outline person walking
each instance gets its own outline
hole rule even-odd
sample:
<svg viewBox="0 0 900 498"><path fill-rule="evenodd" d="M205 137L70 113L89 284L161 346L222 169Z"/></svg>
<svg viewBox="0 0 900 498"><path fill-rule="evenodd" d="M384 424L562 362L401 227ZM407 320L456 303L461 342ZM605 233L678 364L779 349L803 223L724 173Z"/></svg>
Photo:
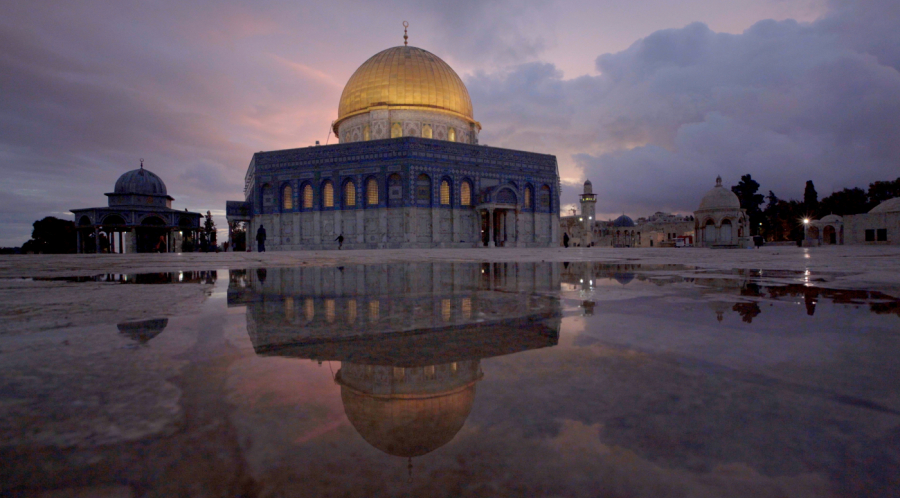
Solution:
<svg viewBox="0 0 900 498"><path fill-rule="evenodd" d="M340 250L342 247L342 246L344 239L342 232L335 240L338 241L339 245L338 249Z"/></svg>
<svg viewBox="0 0 900 498"><path fill-rule="evenodd" d="M258 252L265 252L265 248L266 232L264 227L265 226L261 224L258 230L256 235L256 239L258 244Z"/></svg>

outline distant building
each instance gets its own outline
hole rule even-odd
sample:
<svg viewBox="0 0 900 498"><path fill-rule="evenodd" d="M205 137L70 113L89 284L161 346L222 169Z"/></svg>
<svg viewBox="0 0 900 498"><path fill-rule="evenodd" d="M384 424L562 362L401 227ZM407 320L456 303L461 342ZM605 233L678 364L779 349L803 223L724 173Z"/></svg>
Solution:
<svg viewBox="0 0 900 498"><path fill-rule="evenodd" d="M804 245L811 246L840 244L857 245L900 245L900 196L883 202L867 213L846 216L828 215L819 220L813 220L808 223L805 232Z"/></svg>
<svg viewBox="0 0 900 498"><path fill-rule="evenodd" d="M560 237L567 233L569 240L569 245L575 247L657 247L674 246L679 239L691 245L694 233L694 222L692 217L658 212L646 218L640 218L636 221L624 214L614 220L602 221L596 219L595 206L597 198L593 192L590 179L584 185L580 201L582 214L574 214L560 218Z"/></svg>
<svg viewBox="0 0 900 498"><path fill-rule="evenodd" d="M72 209L77 227L77 253L96 252L126 253L147 252L181 252L184 239L196 241L199 236L201 213L171 209L173 198L167 194L166 186L160 177L143 168L143 160L140 168L126 172L115 182L114 192L105 194L108 198L108 207Z"/></svg>

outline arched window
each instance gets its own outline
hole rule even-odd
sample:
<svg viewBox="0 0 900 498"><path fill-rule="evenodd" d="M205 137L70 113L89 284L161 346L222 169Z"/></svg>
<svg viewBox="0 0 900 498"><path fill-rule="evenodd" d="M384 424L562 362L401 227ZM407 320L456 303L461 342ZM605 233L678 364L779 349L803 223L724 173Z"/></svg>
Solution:
<svg viewBox="0 0 900 498"><path fill-rule="evenodd" d="M538 203L539 207L543 210L549 210L551 206L551 196L550 187L546 185L543 185L540 190L539 194Z"/></svg>
<svg viewBox="0 0 900 498"><path fill-rule="evenodd" d="M716 242L717 237L717 231L715 226L713 220L709 219L704 226L704 242L711 244Z"/></svg>
<svg viewBox="0 0 900 498"><path fill-rule="evenodd" d="M293 191L290 185L285 185L282 190L282 208L285 212L293 209Z"/></svg>
<svg viewBox="0 0 900 498"><path fill-rule="evenodd" d="M402 128L400 124L401 123L394 123L391 128L391 138L397 138L402 137Z"/></svg>
<svg viewBox="0 0 900 498"><path fill-rule="evenodd" d="M524 192L523 207L529 209L532 207L532 190L531 186L526 186Z"/></svg>
<svg viewBox="0 0 900 498"><path fill-rule="evenodd" d="M456 133L455 129L451 127L448 131L448 141L455 142L456 140Z"/></svg>
<svg viewBox="0 0 900 498"><path fill-rule="evenodd" d="M313 205L313 189L311 185L307 183L302 189L302 209L312 209Z"/></svg>
<svg viewBox="0 0 900 498"><path fill-rule="evenodd" d="M375 178L369 178L366 183L366 202L368 206L377 206L379 202L378 184Z"/></svg>
<svg viewBox="0 0 900 498"><path fill-rule="evenodd" d="M446 180L442 180L440 186L440 204L443 206L450 206L451 202L450 195L450 183Z"/></svg>
<svg viewBox="0 0 900 498"><path fill-rule="evenodd" d="M345 207L352 207L356 206L356 190L354 182L352 180L348 180L344 185L344 190L343 194L344 204Z"/></svg>
<svg viewBox="0 0 900 498"><path fill-rule="evenodd" d="M416 200L419 205L431 205L431 185L430 178L425 174L421 174L417 177L416 186Z"/></svg>
<svg viewBox="0 0 900 498"><path fill-rule="evenodd" d="M334 207L334 187L331 181L327 181L323 184L322 191L322 206L325 208L330 208Z"/></svg>
<svg viewBox="0 0 900 498"><path fill-rule="evenodd" d="M427 124L424 124L422 130L422 138L426 138L430 139L433 138L433 131L431 125Z"/></svg>
<svg viewBox="0 0 900 498"><path fill-rule="evenodd" d="M472 206L472 196L471 185L468 181L464 181L461 183L460 196L460 206Z"/></svg>
<svg viewBox="0 0 900 498"><path fill-rule="evenodd" d="M371 138L371 134L370 127L368 124L364 126L363 132L363 140L368 142Z"/></svg>

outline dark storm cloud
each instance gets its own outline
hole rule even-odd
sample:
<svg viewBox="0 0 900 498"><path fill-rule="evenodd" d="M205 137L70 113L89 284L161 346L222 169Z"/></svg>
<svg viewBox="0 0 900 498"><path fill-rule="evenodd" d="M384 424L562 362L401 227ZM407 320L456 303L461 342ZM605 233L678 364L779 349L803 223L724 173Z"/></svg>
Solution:
<svg viewBox="0 0 900 498"><path fill-rule="evenodd" d="M805 180L813 179L820 193L898 176L900 161L900 79L896 64L900 50L900 34L884 19L899 20L897 2L867 2L836 5L832 14L814 23L761 21L739 35L714 32L701 23L655 32L620 53L599 55L596 62L599 76L564 81L550 64L524 64L504 73L479 73L468 82L482 120L495 124L484 132L481 140L522 147L536 143L560 156L563 178L576 178L582 170L599 194L598 212L646 215L658 210L692 211L719 173L731 185L748 172L766 188L783 197L801 195ZM565 190L563 202L574 202L578 187Z"/></svg>

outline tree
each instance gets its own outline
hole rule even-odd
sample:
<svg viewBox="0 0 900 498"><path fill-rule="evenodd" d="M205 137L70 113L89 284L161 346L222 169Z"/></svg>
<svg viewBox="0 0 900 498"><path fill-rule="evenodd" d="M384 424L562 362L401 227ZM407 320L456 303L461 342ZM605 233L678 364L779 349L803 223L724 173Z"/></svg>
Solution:
<svg viewBox="0 0 900 498"><path fill-rule="evenodd" d="M865 213L870 210L869 201L865 191L860 188L846 189L840 191L834 192L830 195L822 199L819 205L819 214L823 216L830 214L835 214L841 216Z"/></svg>
<svg viewBox="0 0 900 498"><path fill-rule="evenodd" d="M207 251L210 248L215 248L217 244L217 236L216 227L211 215L211 213L208 209L206 215L204 224L205 240L207 243Z"/></svg>
<svg viewBox="0 0 900 498"><path fill-rule="evenodd" d="M764 214L766 222L764 235L768 241L776 241L801 240L803 236L803 225L801 220L805 215L805 205L799 201L793 200L787 201L778 199L773 192L769 190L768 201Z"/></svg>
<svg viewBox="0 0 900 498"><path fill-rule="evenodd" d="M23 252L28 252L48 254L76 253L77 237L74 221L60 219L53 217L46 217L33 223L32 238L22 246Z"/></svg>
<svg viewBox="0 0 900 498"><path fill-rule="evenodd" d="M875 207L882 202L896 197L900 197L900 177L893 181L878 181L874 182L869 185L868 194L869 207L870 209Z"/></svg>
<svg viewBox="0 0 900 498"><path fill-rule="evenodd" d="M815 218L817 217L819 205L818 200L818 196L812 181L808 180L806 183L804 193L804 200L803 202L805 210L804 216Z"/></svg>
<svg viewBox="0 0 900 498"><path fill-rule="evenodd" d="M763 212L763 225L759 234L764 236L766 240L771 241L777 240L775 230L777 222L777 205L779 200L775 194L770 190L768 194L765 198L767 202L766 206Z"/></svg>
<svg viewBox="0 0 900 498"><path fill-rule="evenodd" d="M742 176L740 182L736 185L731 187L732 191L737 195L740 201L741 207L745 209L749 218L750 228L751 235L759 234L759 229L760 225L763 221L764 217L760 207L764 200L764 196L757 193L760 186L757 182L753 180L750 174Z"/></svg>

